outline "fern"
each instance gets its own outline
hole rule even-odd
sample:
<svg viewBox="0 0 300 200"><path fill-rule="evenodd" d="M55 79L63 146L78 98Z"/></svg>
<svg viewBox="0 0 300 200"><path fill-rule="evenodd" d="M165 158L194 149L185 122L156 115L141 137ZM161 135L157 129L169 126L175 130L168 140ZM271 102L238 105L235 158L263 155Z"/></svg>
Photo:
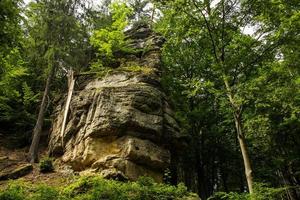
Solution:
<svg viewBox="0 0 300 200"><path fill-rule="evenodd" d="M22 86L23 96L23 105L27 108L34 103L38 102L39 93L35 94L34 93L31 88L30 88L26 82L23 82Z"/></svg>

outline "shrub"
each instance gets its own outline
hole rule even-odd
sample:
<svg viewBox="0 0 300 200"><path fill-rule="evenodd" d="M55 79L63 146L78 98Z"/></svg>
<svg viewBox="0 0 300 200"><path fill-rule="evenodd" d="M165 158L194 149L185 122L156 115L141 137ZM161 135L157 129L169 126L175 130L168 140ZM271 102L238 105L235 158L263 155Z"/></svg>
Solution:
<svg viewBox="0 0 300 200"><path fill-rule="evenodd" d="M54 170L53 163L53 159L48 157L44 157L46 158L41 159L39 163L39 166L40 172L44 173L51 172Z"/></svg>
<svg viewBox="0 0 300 200"><path fill-rule="evenodd" d="M208 199L209 200L267 200L275 200L282 199L282 195L285 189L286 188L273 188L263 183L255 183L254 188L254 192L251 196L247 193L243 193L229 192L231 193L219 192L215 193L213 196Z"/></svg>
<svg viewBox="0 0 300 200"><path fill-rule="evenodd" d="M156 185L155 184L154 180L150 177L146 177L142 176L143 177L139 177L139 180L138 178L137 182L140 186L144 186L149 187Z"/></svg>
<svg viewBox="0 0 300 200"><path fill-rule="evenodd" d="M254 188L254 192L253 196L255 197L255 200L264 200L266 199L271 200L275 200L282 199L282 197L281 197L284 192L286 188L274 188L269 186L269 185L262 183L255 183Z"/></svg>

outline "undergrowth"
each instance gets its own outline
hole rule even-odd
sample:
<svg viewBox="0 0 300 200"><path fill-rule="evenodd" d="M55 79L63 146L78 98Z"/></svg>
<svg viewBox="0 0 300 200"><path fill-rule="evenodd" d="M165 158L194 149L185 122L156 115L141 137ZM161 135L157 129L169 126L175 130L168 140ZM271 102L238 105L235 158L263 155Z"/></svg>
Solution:
<svg viewBox="0 0 300 200"><path fill-rule="evenodd" d="M6 188L0 191L0 200L100 200L102 199L117 200L172 200L183 199L188 196L193 196L193 194L189 193L186 187L182 184L174 186L164 184L156 183L151 178L145 177L141 177L137 182L122 182L111 180L106 180L98 176L87 176L85 177L81 177L76 180L67 186L63 187L54 187L46 185L36 185L22 181L11 181Z"/></svg>
<svg viewBox="0 0 300 200"><path fill-rule="evenodd" d="M213 196L208 199L209 200L278 200L282 199L282 200L286 199L284 197L285 190L289 189L287 188L273 188L268 186L268 185L261 183L256 183L254 186L254 193L251 195L248 194L250 193L243 193L229 192L231 193L219 192L215 193Z"/></svg>

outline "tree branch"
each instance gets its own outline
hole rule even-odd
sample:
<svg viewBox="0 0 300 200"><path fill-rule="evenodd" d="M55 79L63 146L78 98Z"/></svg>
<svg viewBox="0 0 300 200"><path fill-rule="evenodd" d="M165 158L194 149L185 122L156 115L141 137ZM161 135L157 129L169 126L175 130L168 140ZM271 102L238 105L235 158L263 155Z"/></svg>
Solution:
<svg viewBox="0 0 300 200"><path fill-rule="evenodd" d="M209 35L212 45L214 55L217 63L219 63L219 59L217 55L217 50L214 38L213 37L212 32L209 21L208 20L202 10L202 9L199 8L199 7L194 0L192 1L194 5L197 9L198 9L202 16L205 22L206 27L208 31Z"/></svg>

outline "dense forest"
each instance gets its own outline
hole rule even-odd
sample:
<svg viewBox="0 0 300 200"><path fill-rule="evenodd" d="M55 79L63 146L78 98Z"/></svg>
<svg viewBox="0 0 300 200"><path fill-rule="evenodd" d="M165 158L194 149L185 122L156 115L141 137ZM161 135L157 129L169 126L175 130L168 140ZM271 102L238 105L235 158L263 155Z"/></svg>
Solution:
<svg viewBox="0 0 300 200"><path fill-rule="evenodd" d="M127 40L126 31L139 26L147 26L165 39L161 56L162 87L167 95L182 133L188 136L188 144L182 151L181 170L176 172L171 165L166 183L171 184L184 183L189 190L198 194L201 199L269 199L295 200L300 199L300 33L300 2L296 0L125 0L121 1L105 0L35 0L31 1L13 0L0 0L0 129L1 137L15 135L22 140L19 145L27 146L27 160L33 163L39 160L38 150L43 131L51 129L52 114L60 96L68 93L71 75L105 73L115 68L120 52L134 52Z"/></svg>

